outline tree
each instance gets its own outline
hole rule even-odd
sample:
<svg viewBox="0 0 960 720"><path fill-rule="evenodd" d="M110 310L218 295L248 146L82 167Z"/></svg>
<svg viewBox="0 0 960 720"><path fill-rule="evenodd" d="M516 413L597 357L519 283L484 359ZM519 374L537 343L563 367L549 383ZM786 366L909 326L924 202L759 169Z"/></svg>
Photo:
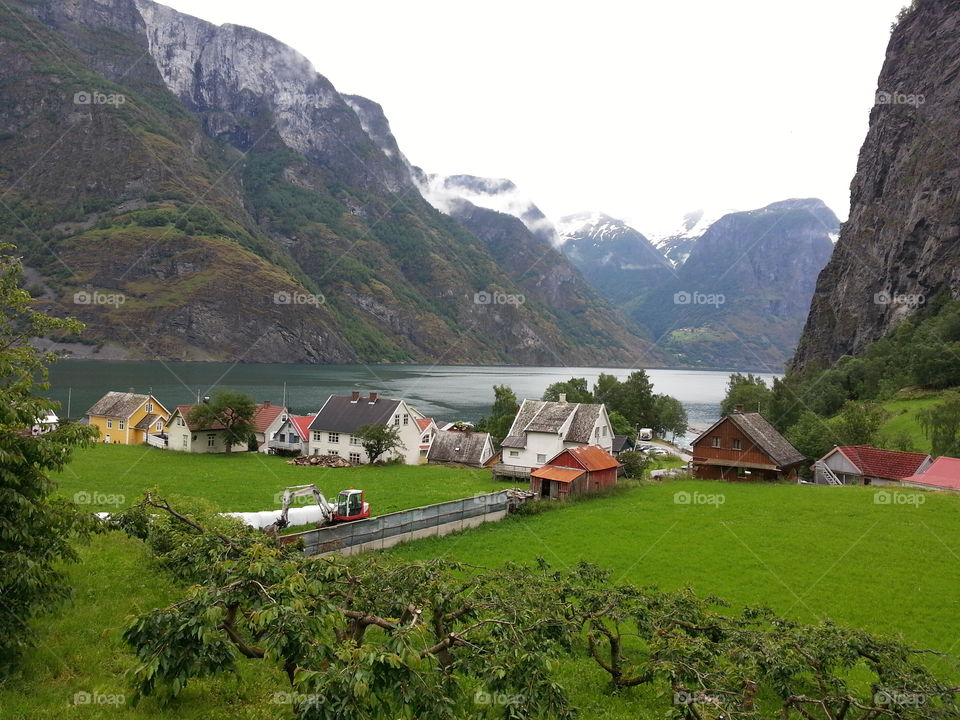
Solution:
<svg viewBox="0 0 960 720"><path fill-rule="evenodd" d="M518 412L518 403L515 393L509 386L496 384L493 388L494 392L494 401L492 405L490 415L477 422L476 430L490 433L492 441L497 448L506 436Z"/></svg>
<svg viewBox="0 0 960 720"><path fill-rule="evenodd" d="M71 502L50 497L57 486L49 474L63 469L75 448L89 443L96 434L96 428L65 422L50 433L32 437L28 430L40 419L59 409L59 404L37 394L47 389L47 366L58 358L52 353L44 353L29 345L29 339L55 333L78 334L84 326L76 320L49 317L32 310L30 293L20 288L22 267L19 259L10 254L13 249L9 244L0 244L0 376L5 380L0 388L0 629L0 675L34 639L30 625L31 619L50 611L71 594L61 563L78 559L70 543L76 534L85 535L93 528L92 515L79 513Z"/></svg>
<svg viewBox="0 0 960 720"><path fill-rule="evenodd" d="M917 419L926 437L932 441L932 454L936 456L946 455L953 456L960 454L960 397L954 396L944 402L929 408L921 410L917 413Z"/></svg>
<svg viewBox="0 0 960 720"><path fill-rule="evenodd" d="M567 381L560 381L553 383L547 387L542 396L542 401L559 402L561 394L565 394L566 401L572 403L594 403L594 398L589 389L587 380L584 378L572 378Z"/></svg>
<svg viewBox="0 0 960 720"><path fill-rule="evenodd" d="M621 400L614 408L623 414L634 426L651 427L655 416L655 402L652 384L644 370L638 370L630 374L626 380L622 383Z"/></svg>
<svg viewBox="0 0 960 720"><path fill-rule="evenodd" d="M246 395L237 391L221 390L216 393L210 402L195 406L190 412L189 421L191 425L196 425L203 429L219 425L225 429L226 452L230 453L235 444L248 445L249 437L254 431L253 419L256 411L256 406L253 400Z"/></svg>
<svg viewBox="0 0 960 720"><path fill-rule="evenodd" d="M635 438L636 432L636 428L631 424L629 420L620 413L616 411L611 411L608 415L614 434L619 435L623 435L631 438Z"/></svg>
<svg viewBox="0 0 960 720"><path fill-rule="evenodd" d="M758 412L765 417L769 411L772 398L772 391L761 377L749 373L745 375L737 372L729 376L726 394L721 404L720 412L721 416L730 415L739 404L748 412Z"/></svg>
<svg viewBox="0 0 960 720"><path fill-rule="evenodd" d="M860 403L851 401L845 404L839 415L829 421L835 436L838 440L837 444L846 445L872 445L876 443L878 432L884 420L884 412L881 407L871 403Z"/></svg>
<svg viewBox="0 0 960 720"><path fill-rule="evenodd" d="M593 387L593 393L594 401L605 405L610 413L618 410L620 400L622 391L622 383L612 374L601 373Z"/></svg>
<svg viewBox="0 0 960 720"><path fill-rule="evenodd" d="M360 427L355 434L360 440L361 445L365 451L371 464L375 463L382 455L397 450L402 450L406 448L400 437L400 430L398 425L384 425L368 424Z"/></svg>
<svg viewBox="0 0 960 720"><path fill-rule="evenodd" d="M656 430L662 434L671 433L673 439L687 432L688 426L688 416L682 404L675 398L669 395L657 394L655 398L655 404Z"/></svg>
<svg viewBox="0 0 960 720"><path fill-rule="evenodd" d="M643 453L633 450L621 452L618 456L617 459L623 466L626 477L633 478L641 478L650 461Z"/></svg>
<svg viewBox="0 0 960 720"><path fill-rule="evenodd" d="M825 419L808 410L802 412L795 423L788 430L785 435L792 445L807 458L811 460L816 460L822 457L835 445L839 443L834 440L833 430Z"/></svg>

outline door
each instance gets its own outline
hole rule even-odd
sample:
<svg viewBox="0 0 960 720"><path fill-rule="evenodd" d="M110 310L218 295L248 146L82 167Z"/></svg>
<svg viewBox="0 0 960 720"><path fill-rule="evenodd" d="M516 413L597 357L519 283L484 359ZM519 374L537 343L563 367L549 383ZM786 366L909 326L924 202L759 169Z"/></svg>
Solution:
<svg viewBox="0 0 960 720"><path fill-rule="evenodd" d="M541 479L540 497L545 498L550 498L550 491L551 481L546 479Z"/></svg>

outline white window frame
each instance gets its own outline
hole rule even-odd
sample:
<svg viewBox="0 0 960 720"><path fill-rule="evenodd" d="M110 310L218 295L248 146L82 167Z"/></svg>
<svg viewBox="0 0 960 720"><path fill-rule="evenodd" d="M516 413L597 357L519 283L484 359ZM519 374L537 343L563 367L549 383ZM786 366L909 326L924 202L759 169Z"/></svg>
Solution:
<svg viewBox="0 0 960 720"><path fill-rule="evenodd" d="M207 447L215 447L216 441L216 434L212 433L207 433Z"/></svg>
<svg viewBox="0 0 960 720"><path fill-rule="evenodd" d="M546 463L546 458L545 454L540 454L538 453L536 457L537 457L537 462L540 463Z"/></svg>
<svg viewBox="0 0 960 720"><path fill-rule="evenodd" d="M356 464L360 464L362 459L360 453L356 452L351 452L348 459L352 463Z"/></svg>
<svg viewBox="0 0 960 720"><path fill-rule="evenodd" d="M332 444L339 444L340 438L340 433L336 432L328 431L328 442Z"/></svg>
<svg viewBox="0 0 960 720"><path fill-rule="evenodd" d="M718 436L712 436L711 440L712 442L712 447L717 449L721 448L721 438Z"/></svg>
<svg viewBox="0 0 960 720"><path fill-rule="evenodd" d="M111 418L107 418L106 421L106 425L107 429L112 429L113 427L113 421Z"/></svg>

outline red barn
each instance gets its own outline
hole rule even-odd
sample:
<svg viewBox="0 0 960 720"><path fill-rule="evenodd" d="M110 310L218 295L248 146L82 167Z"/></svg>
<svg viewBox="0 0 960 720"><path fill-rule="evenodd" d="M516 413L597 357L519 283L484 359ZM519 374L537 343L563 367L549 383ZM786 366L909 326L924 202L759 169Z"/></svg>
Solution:
<svg viewBox="0 0 960 720"><path fill-rule="evenodd" d="M532 471L530 488L539 498L562 499L570 495L596 491L616 484L619 464L611 454L599 446L589 445L565 449L554 457L545 465Z"/></svg>

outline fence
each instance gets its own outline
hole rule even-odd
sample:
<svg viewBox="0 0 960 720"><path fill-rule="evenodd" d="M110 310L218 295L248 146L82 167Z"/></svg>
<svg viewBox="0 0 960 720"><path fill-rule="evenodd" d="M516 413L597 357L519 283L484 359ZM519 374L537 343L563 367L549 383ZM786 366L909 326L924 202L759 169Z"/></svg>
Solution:
<svg viewBox="0 0 960 720"><path fill-rule="evenodd" d="M350 555L369 550L388 548L401 542L432 536L440 536L486 523L500 520L507 515L511 505L520 501L506 489L498 492L415 508L375 517L283 536L282 541L289 544L303 539L305 555L316 555L338 552L344 555Z"/></svg>

